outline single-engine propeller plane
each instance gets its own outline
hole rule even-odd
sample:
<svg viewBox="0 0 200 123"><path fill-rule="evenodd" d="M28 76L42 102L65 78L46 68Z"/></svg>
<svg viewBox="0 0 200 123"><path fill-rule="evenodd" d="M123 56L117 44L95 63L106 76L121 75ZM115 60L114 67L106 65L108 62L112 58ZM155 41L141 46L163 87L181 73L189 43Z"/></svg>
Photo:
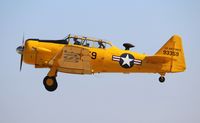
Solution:
<svg viewBox="0 0 200 123"><path fill-rule="evenodd" d="M24 42L23 40L22 46L16 48L17 53L21 54L20 71L22 67L22 62L29 64L35 65L35 68L48 68L50 69L46 77L44 78L43 83L45 87L48 91L52 91L56 90L58 85L56 80L57 72L61 72L75 74L83 74L106 73L137 73L135 72L144 73L156 73L160 74L159 80L161 83L165 81L165 74L170 73L183 72L186 68L184 54L181 37L177 35L172 36L154 55L150 55L140 54L139 53L130 51L130 47L131 48L135 46L129 43L125 43L122 45L126 48L124 50L120 49L113 45L109 42L104 40L75 35L68 35L65 39L61 40L48 40L32 39L28 39Z"/></svg>

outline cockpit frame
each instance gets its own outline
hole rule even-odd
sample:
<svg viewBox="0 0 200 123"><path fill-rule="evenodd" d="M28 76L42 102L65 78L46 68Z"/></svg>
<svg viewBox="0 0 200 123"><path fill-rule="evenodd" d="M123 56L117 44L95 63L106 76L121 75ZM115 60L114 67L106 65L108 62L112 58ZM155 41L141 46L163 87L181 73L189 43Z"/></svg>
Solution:
<svg viewBox="0 0 200 123"><path fill-rule="evenodd" d="M93 38L89 37L74 35L69 34L66 38L65 40L67 41L67 44L75 45L79 45L87 47L98 48L106 49L107 48L112 47L112 46L111 42L110 42L100 39Z"/></svg>

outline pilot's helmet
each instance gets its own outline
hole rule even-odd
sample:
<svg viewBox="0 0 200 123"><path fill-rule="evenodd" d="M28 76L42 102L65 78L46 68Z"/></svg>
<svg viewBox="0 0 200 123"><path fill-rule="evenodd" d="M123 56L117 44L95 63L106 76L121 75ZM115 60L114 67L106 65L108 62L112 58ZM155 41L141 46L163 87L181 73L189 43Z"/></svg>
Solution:
<svg viewBox="0 0 200 123"><path fill-rule="evenodd" d="M77 41L78 38L79 37L75 35L74 37L74 41Z"/></svg>
<svg viewBox="0 0 200 123"><path fill-rule="evenodd" d="M99 41L97 42L102 44L104 42L101 40L97 40Z"/></svg>

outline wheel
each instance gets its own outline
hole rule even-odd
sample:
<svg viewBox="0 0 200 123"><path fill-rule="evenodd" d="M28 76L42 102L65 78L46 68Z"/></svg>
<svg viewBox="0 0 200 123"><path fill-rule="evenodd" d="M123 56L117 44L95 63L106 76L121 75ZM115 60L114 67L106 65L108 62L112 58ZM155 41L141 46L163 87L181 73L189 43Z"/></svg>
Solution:
<svg viewBox="0 0 200 123"><path fill-rule="evenodd" d="M51 92L56 90L58 85L55 77L52 77L46 76L43 81L43 83L46 89L47 90Z"/></svg>
<svg viewBox="0 0 200 123"><path fill-rule="evenodd" d="M165 77L163 76L159 77L160 84L161 82L162 84L165 80Z"/></svg>

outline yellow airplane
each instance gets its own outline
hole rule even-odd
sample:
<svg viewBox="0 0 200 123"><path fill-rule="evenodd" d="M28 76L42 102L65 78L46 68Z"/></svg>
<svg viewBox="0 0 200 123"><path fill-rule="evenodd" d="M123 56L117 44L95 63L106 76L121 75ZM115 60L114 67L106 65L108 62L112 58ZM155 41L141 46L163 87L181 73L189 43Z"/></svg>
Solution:
<svg viewBox="0 0 200 123"><path fill-rule="evenodd" d="M170 73L183 72L186 68L184 54L181 37L177 35L172 36L155 54L150 56L145 54L141 54L128 50L135 46L129 43L125 43L122 45L126 48L124 50L120 49L113 45L109 42L104 40L75 35L68 35L65 39L61 40L50 40L28 39L21 44L23 45L16 48L17 53L21 54L20 71L21 71L23 61L28 64L32 64L35 65L35 68L48 68L50 69L46 77L44 78L43 83L45 87L48 91L55 91L58 85L56 80L57 72L61 72L75 74L83 74L106 73L110 72L117 73L137 73L135 72L144 73L156 73L160 74L159 80L161 83L165 81L165 74Z"/></svg>

